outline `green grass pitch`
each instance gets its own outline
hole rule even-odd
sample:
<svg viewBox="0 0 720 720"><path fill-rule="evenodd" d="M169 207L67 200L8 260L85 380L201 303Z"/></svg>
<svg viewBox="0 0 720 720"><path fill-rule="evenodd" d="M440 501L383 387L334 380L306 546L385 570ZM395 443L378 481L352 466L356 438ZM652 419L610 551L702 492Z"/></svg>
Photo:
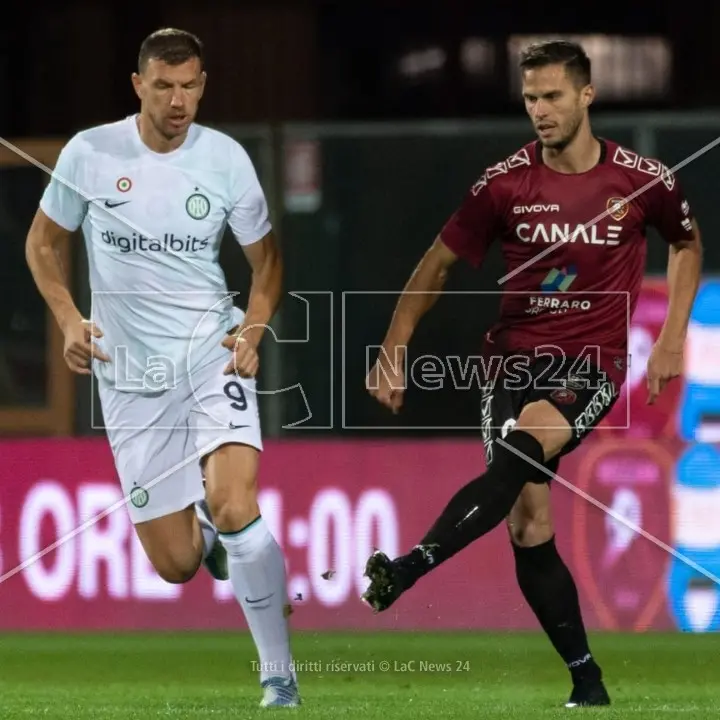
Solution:
<svg viewBox="0 0 720 720"><path fill-rule="evenodd" d="M359 720L514 719L530 720L581 715L634 720L707 719L720 716L720 642L715 635L651 634L627 635L592 635L593 650L603 666L614 705L609 708L568 710L562 707L570 691L569 676L543 636L537 634L463 633L387 633L381 634L299 633L294 636L294 648L304 705L298 709L261 710L254 651L246 633L186 633L113 635L23 634L0 635L0 716L4 720L32 718L83 720L254 718L285 712L310 719L355 718Z"/></svg>

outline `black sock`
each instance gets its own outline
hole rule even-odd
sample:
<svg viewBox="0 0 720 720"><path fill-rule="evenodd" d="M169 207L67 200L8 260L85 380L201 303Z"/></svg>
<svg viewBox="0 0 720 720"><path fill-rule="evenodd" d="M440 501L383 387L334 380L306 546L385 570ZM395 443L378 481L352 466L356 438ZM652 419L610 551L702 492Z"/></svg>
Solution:
<svg viewBox="0 0 720 720"><path fill-rule="evenodd" d="M430 570L448 559L480 537L493 529L505 519L519 496L526 482L537 475L537 469L525 461L525 455L538 463L544 462L544 452L540 442L527 432L519 430L509 433L504 441L523 455L519 455L498 443L494 444L494 456L492 464L485 474L473 480L455 494L433 526L417 546L407 555L400 559L406 571L406 581L412 583Z"/></svg>
<svg viewBox="0 0 720 720"><path fill-rule="evenodd" d="M591 655L580 608L577 589L572 576L559 554L553 538L543 544L533 547L522 547L512 544L515 557L517 579L522 593L554 647L566 664L575 682L591 676L601 679L601 670Z"/></svg>

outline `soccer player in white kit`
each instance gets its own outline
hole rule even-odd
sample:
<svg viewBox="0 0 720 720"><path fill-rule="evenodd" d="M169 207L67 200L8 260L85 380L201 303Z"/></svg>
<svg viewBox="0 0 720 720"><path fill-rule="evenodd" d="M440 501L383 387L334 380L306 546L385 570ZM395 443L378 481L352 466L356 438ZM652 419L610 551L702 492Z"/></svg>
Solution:
<svg viewBox="0 0 720 720"><path fill-rule="evenodd" d="M259 655L264 706L297 706L300 702L290 648L284 555L262 518L257 501L257 471L262 444L254 380L259 364L256 347L282 296L282 260L269 223L267 204L250 159L242 147L229 136L193 123L205 84L202 44L194 35L167 28L150 35L140 48L138 72L131 79L142 106L138 115L78 133L65 145L27 237L27 260L38 287L65 334L65 360L74 373L95 374L109 440L131 519L144 549L159 575L172 584L188 582L203 562L214 577L229 580L242 607ZM92 319L84 319L73 301L54 251L56 245L82 226L88 256L93 303ZM253 271L247 313L234 307L218 262L219 246L227 224L241 245Z"/></svg>

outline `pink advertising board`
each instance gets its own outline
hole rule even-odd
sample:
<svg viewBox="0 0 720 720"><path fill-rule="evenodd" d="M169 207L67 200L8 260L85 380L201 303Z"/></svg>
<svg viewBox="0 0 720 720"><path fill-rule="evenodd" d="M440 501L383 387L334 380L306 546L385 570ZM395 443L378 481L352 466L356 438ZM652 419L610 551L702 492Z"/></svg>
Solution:
<svg viewBox="0 0 720 720"><path fill-rule="evenodd" d="M483 470L481 442L442 440L434 441L362 441L269 443L263 458L261 508L286 554L295 628L531 628L535 625L515 585L512 555L503 526L424 579L388 613L375 617L361 601L363 563L375 545L396 554L416 543L455 489ZM0 629L234 628L244 624L226 583L215 583L203 571L186 586L168 585L154 574L134 536L124 505L93 523L93 519L122 500L109 447L103 439L3 441L0 489L0 565L4 580L0 586ZM668 492L673 459L667 444L641 439L629 444L621 439L602 438L588 443L561 464L560 476L573 483L582 496L558 483L553 490L559 544L577 576L590 627L612 629L671 628L662 590L669 555L651 542L629 531L583 495L621 513L629 498L641 507L645 530L668 542ZM69 539L20 571L13 568L64 537Z"/></svg>

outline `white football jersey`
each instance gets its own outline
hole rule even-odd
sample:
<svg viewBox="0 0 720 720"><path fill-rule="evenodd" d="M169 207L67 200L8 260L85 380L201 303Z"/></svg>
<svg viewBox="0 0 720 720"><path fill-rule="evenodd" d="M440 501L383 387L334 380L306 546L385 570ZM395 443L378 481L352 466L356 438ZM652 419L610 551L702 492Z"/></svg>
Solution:
<svg viewBox="0 0 720 720"><path fill-rule="evenodd" d="M64 148L39 206L47 216L70 232L82 227L88 254L92 300L92 319L105 335L98 343L112 358L112 363L93 362L97 377L121 390L144 392L162 389L153 378L162 378L169 369L179 378L208 358L208 353L243 316L233 305L218 259L222 236L228 224L239 244L248 245L260 240L271 230L266 200L250 158L240 144L223 133L193 123L182 146L169 153L155 153L141 141L135 115L121 121L85 130L74 136Z"/></svg>

